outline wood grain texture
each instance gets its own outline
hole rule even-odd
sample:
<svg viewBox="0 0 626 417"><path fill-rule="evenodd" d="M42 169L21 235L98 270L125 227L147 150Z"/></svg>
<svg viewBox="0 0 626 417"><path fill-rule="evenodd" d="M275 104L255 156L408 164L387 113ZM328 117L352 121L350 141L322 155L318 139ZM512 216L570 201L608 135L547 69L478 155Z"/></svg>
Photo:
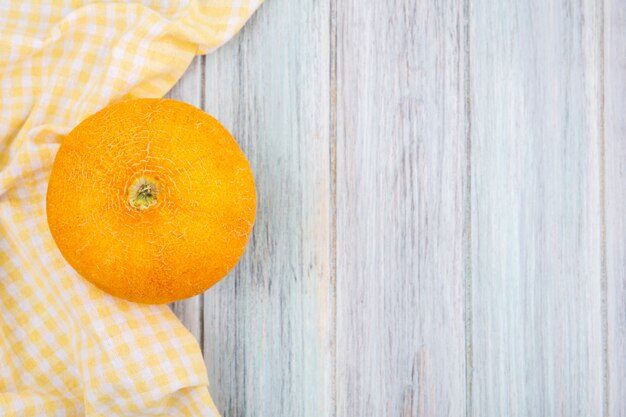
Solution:
<svg viewBox="0 0 626 417"><path fill-rule="evenodd" d="M166 96L166 97L186 102L197 107L202 107L202 95L203 69L201 63L203 58L197 56L192 62L182 78L178 82ZM202 304L203 294L194 297L176 302L171 305L173 311L202 345Z"/></svg>
<svg viewBox="0 0 626 417"><path fill-rule="evenodd" d="M512 1L455 0L343 0L268 0L234 40L202 60L197 59L169 96L204 107L230 129L250 159L256 177L259 197L257 223L244 258L228 278L201 296L174 304L173 309L202 343L215 401L224 416L330 417L429 416L626 416L626 116L626 7L621 0Z"/></svg>
<svg viewBox="0 0 626 417"><path fill-rule="evenodd" d="M607 322L608 408L608 417L626 417L626 3L619 0L606 0L605 5L605 110L604 114L605 128L605 193L606 215L605 219L606 235Z"/></svg>
<svg viewBox="0 0 626 417"><path fill-rule="evenodd" d="M466 405L464 299L467 169L463 16L462 1L381 1L345 0L337 3L337 410L337 417L420 416L464 416Z"/></svg>
<svg viewBox="0 0 626 417"><path fill-rule="evenodd" d="M551 2L533 0L525 2L472 0L470 12L471 119L472 219L472 384L471 415L479 416L603 416L603 362L602 357L600 153L601 115L601 62L602 14L599 2L590 0Z"/></svg>
<svg viewBox="0 0 626 417"><path fill-rule="evenodd" d="M272 0L264 4L235 40L206 58L206 110L217 117L234 135L249 158L255 175L258 194L257 220L251 241L241 262L228 278L204 295L205 356L212 384L211 391L218 407L225 416L265 416L316 417L332 415L334 326L333 321L334 295L331 280L329 122L329 2Z"/></svg>

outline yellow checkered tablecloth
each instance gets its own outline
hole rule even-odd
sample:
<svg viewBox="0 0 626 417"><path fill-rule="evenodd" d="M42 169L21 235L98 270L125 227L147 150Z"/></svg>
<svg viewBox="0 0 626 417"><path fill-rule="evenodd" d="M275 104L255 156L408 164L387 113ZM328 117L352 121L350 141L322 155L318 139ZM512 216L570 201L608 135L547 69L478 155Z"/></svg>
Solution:
<svg viewBox="0 0 626 417"><path fill-rule="evenodd" d="M0 410L0 416L211 416L218 414L209 394L206 370L198 344L167 307L139 305L111 297L80 278L63 260L48 230L45 211L45 192L54 156L65 135L81 120L115 100L137 97L159 97L166 93L182 74L195 55L212 51L235 34L261 1L213 0L162 0L122 3L67 0L45 1L12 0L0 2Z"/></svg>

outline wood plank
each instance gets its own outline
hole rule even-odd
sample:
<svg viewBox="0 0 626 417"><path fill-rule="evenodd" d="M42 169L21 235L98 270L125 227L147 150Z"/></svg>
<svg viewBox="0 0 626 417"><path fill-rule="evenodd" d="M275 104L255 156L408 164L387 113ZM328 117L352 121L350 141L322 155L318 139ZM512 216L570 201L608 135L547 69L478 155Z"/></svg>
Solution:
<svg viewBox="0 0 626 417"><path fill-rule="evenodd" d="M196 56L183 76L165 97L186 102L200 108L202 107L201 97L203 92L201 57ZM173 311L196 338L202 346L202 301L203 297L201 293L200 295L170 304Z"/></svg>
<svg viewBox="0 0 626 417"><path fill-rule="evenodd" d="M606 0L605 5L605 138L605 154L606 242L607 314L607 336L608 390L607 395L609 417L626 417L626 235L626 51L626 3L620 0Z"/></svg>
<svg viewBox="0 0 626 417"><path fill-rule="evenodd" d="M332 415L333 323L334 294L331 280L329 122L329 1L304 0L297 2L286 0L273 0L264 4L234 40L206 58L206 110L217 117L234 135L249 158L256 177L258 200L257 220L250 244L241 262L229 277L205 294L205 338L204 351L216 404L225 417L240 416L259 416L320 417Z"/></svg>
<svg viewBox="0 0 626 417"><path fill-rule="evenodd" d="M513 1L472 0L470 11L471 118L472 222L471 256L472 264L472 416L603 416L603 382L601 296L601 207L600 202L601 50L602 20L600 3L592 0L549 2L543 0Z"/></svg>
<svg viewBox="0 0 626 417"><path fill-rule="evenodd" d="M464 286L466 251L467 168L463 4L457 1L348 0L337 2L337 374L337 417L420 416L465 416L465 365Z"/></svg>

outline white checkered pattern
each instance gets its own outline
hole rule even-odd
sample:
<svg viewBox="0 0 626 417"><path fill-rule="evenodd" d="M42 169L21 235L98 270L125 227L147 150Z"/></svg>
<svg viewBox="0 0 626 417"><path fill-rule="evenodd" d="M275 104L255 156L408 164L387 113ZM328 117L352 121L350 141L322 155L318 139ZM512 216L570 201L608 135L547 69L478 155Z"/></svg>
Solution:
<svg viewBox="0 0 626 417"><path fill-rule="evenodd" d="M80 278L63 260L48 231L45 212L45 191L54 156L65 135L80 121L115 100L137 97L161 97L183 73L195 54L214 50L235 34L261 1L229 0L146 0L139 2L96 2L85 0L61 0L50 2L31 0L0 1L0 416L214 416L218 414L208 392L206 370L197 342L166 306L143 306L111 297Z"/></svg>

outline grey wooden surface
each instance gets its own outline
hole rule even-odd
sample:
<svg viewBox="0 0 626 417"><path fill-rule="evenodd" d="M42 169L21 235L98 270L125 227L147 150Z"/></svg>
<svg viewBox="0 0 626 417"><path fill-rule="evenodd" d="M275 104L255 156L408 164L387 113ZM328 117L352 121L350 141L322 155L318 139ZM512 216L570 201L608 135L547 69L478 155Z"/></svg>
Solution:
<svg viewBox="0 0 626 417"><path fill-rule="evenodd" d="M472 398L472 415L551 416L603 416L602 273L601 239L602 221L600 186L601 170L600 156L602 115L602 11L595 0L551 2L532 0L526 2L473 0L469 17L471 164L471 226Z"/></svg>
<svg viewBox="0 0 626 417"><path fill-rule="evenodd" d="M604 301L607 319L605 394L608 416L626 416L626 3L620 0L607 0L605 4L604 17L604 58L603 63L604 85L603 130L604 138L602 152L604 165L602 175L602 200L605 204L603 230L604 269L603 276L605 283Z"/></svg>
<svg viewBox="0 0 626 417"><path fill-rule="evenodd" d="M230 129L250 159L258 186L258 215L250 246L232 274L205 294L174 304L172 308L202 344L215 402L224 416L316 417L445 416L626 416L626 3L620 0L506 1L476 0L300 0L268 0L236 38L214 53L197 59L169 95L204 108Z"/></svg>

